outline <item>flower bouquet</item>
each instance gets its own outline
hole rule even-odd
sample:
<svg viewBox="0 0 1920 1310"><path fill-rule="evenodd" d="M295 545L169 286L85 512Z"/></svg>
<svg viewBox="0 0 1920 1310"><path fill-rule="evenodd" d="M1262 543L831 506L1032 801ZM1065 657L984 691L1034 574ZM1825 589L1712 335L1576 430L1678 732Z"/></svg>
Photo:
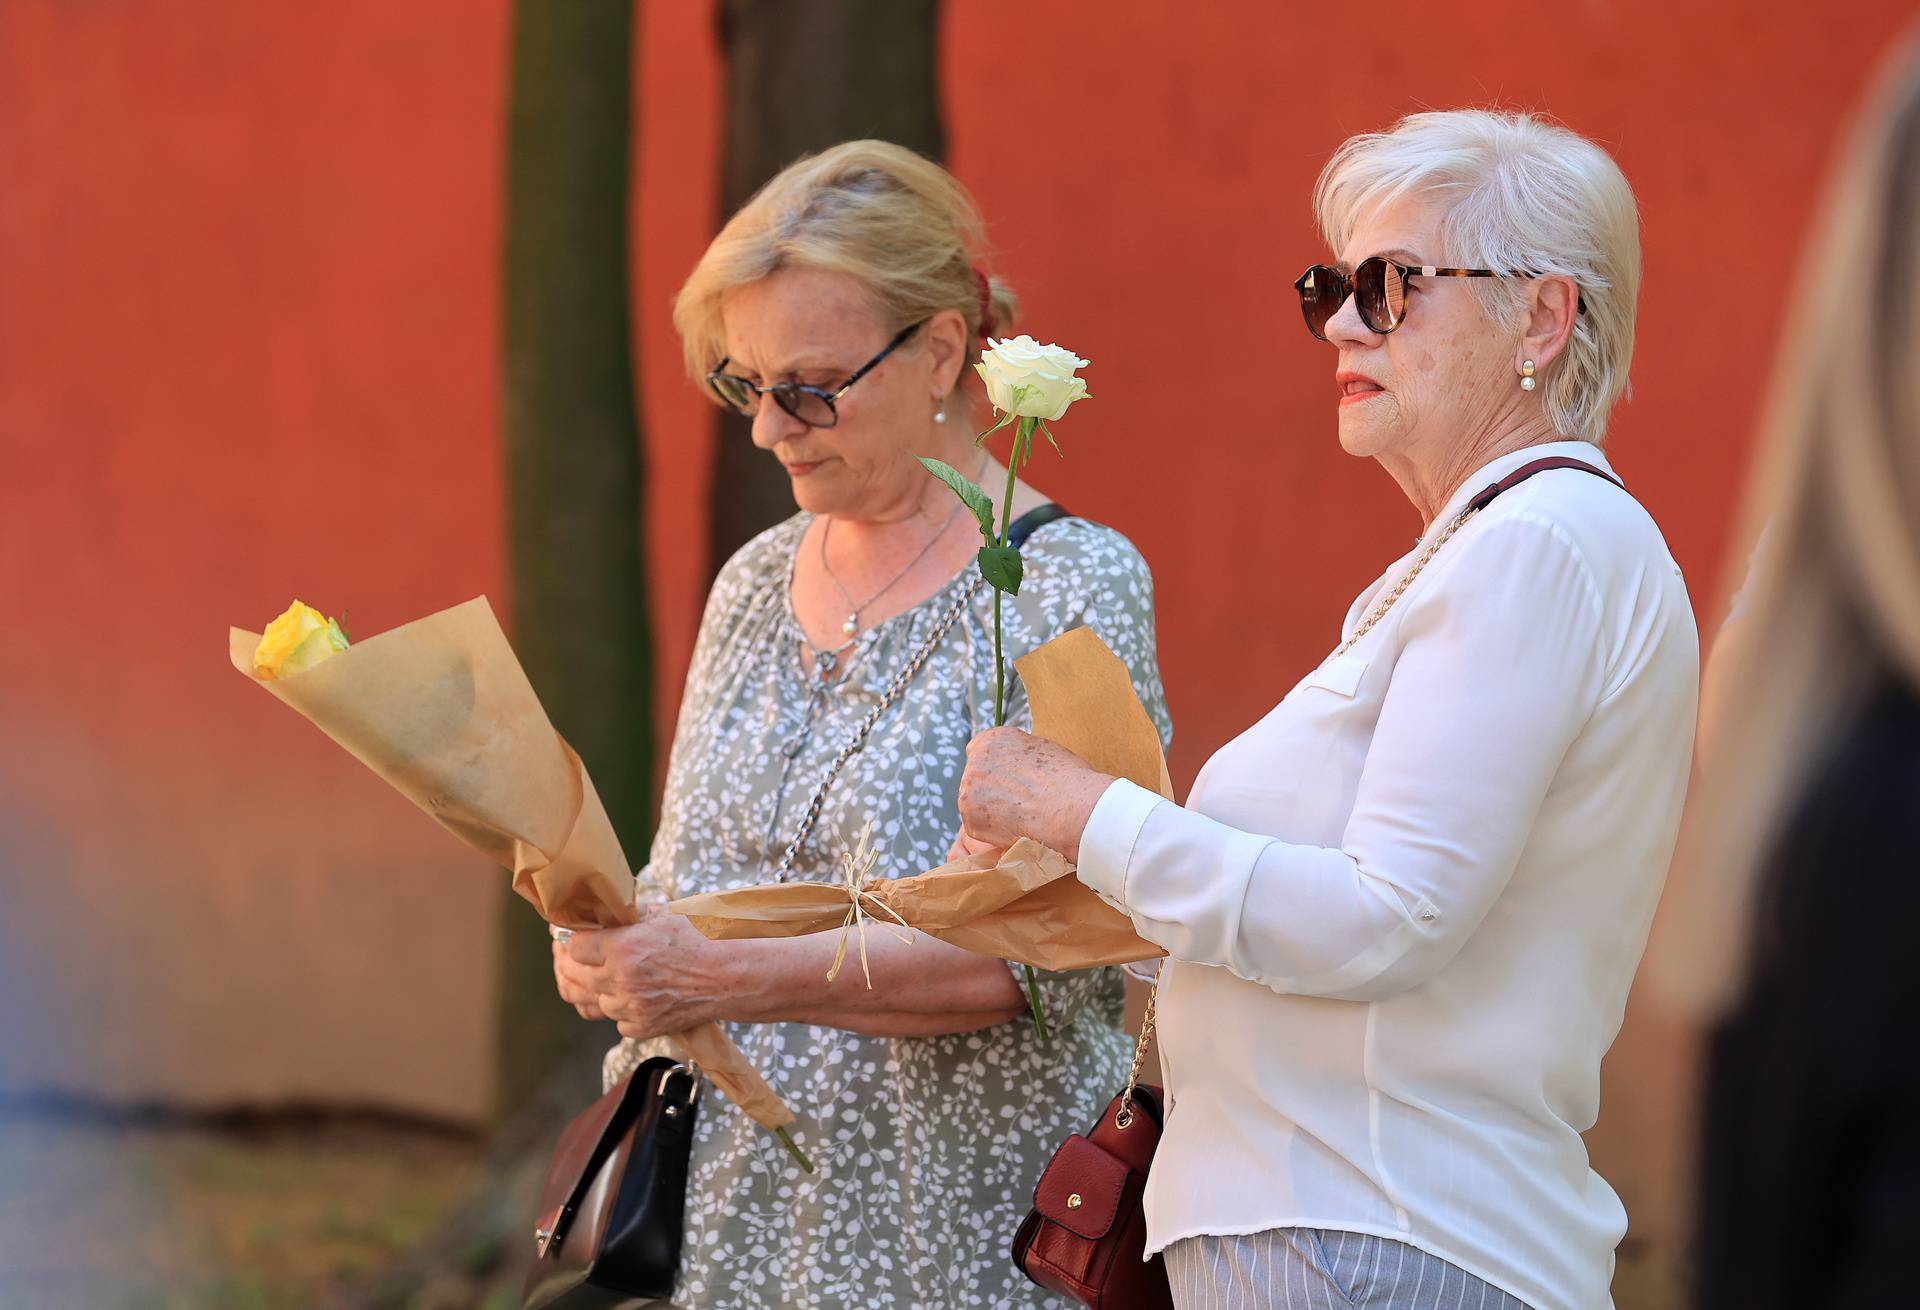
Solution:
<svg viewBox="0 0 1920 1310"><path fill-rule="evenodd" d="M229 654L236 669L289 705L470 847L512 871L514 889L554 925L578 929L615 927L639 921L635 879L595 789L577 755L553 728L484 596L353 645L338 624L298 602L261 634L232 629ZM709 1023L671 1038L681 1058L695 1062L728 1098L793 1149L786 1127L796 1118L716 1024Z"/></svg>
<svg viewBox="0 0 1920 1310"><path fill-rule="evenodd" d="M1062 855L1026 837L1003 851L978 853L904 879L860 881L854 877L872 861L850 857L843 881L771 883L681 898L667 905L711 939L797 936L832 930L860 932L866 920L915 929L971 951L1058 972L1158 958L1165 950L1137 935L1130 918L1073 877L1073 867ZM1065 746L1100 771L1129 779L1171 798L1172 791L1157 731L1137 697L1125 666L1090 628L1081 627L1064 634L1018 661L1015 666L1027 688L1035 735Z"/></svg>

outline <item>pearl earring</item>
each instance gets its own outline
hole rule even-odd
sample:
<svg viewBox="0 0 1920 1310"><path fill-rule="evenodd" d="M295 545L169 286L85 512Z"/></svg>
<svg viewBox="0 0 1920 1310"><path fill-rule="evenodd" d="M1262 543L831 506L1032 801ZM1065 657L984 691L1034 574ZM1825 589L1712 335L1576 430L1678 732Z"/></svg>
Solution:
<svg viewBox="0 0 1920 1310"><path fill-rule="evenodd" d="M944 425L947 421L947 415L945 407L945 399L943 396L939 402L933 420L937 424Z"/></svg>
<svg viewBox="0 0 1920 1310"><path fill-rule="evenodd" d="M1536 386L1535 374L1536 368L1534 361L1529 359L1524 361L1522 367L1522 376L1520 382L1521 390L1530 392L1534 390Z"/></svg>

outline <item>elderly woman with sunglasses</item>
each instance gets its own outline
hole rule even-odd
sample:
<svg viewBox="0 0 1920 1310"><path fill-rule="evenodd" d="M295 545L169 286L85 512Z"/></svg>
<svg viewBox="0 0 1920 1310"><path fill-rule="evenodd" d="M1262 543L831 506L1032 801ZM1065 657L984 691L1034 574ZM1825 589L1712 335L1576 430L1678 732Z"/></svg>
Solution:
<svg viewBox="0 0 1920 1310"><path fill-rule="evenodd" d="M1323 171L1314 201L1337 263L1313 267L1297 283L1310 332L1332 346L1340 444L1383 465L1419 513L1422 537L1356 598L1326 659L1203 769L1184 807L1094 772L1066 752L1006 728L976 738L960 794L967 841L997 844L1031 834L1075 859L1080 877L1168 951L1157 1004L1170 1111L1145 1195L1151 1248L1164 1251L1177 1306L1526 1307L1557 1310L1605 1308L1624 1208L1589 1165L1580 1134L1595 1122L1600 1062L1617 1029L1675 840L1694 729L1699 652L1688 597L1658 527L1613 473L1598 443L1626 379L1640 266L1635 205L1620 170L1592 143L1529 116L1442 111L1347 141Z"/></svg>
<svg viewBox="0 0 1920 1310"><path fill-rule="evenodd" d="M801 512L751 541L721 568L707 604L676 728L660 826L643 879L682 895L790 877L830 881L864 848L878 877L912 874L944 862L959 830L956 795L969 737L994 721L993 600L974 566L978 527L915 457L932 456L998 488L1007 474L974 444L979 425L960 389L980 338L1012 317L1010 297L974 263L980 224L966 192L941 168L895 145L855 141L788 167L726 224L684 286L675 309L691 370L720 402L752 417L752 440L787 472ZM1006 963L871 923L864 933L868 964L830 975L836 936L710 943L673 915L628 928L576 936L554 954L560 992L585 1017L614 1019L626 1039L608 1060L610 1078L634 1066L645 1040L718 1019L801 1118L794 1132L818 1169L809 1176L744 1115L711 1096L699 1111L676 1307L1017 1306L1061 1304L1026 1281L1005 1256L1038 1176L1057 1143L1095 1118L1128 1067L1117 970L1041 976L1038 994L1051 1039L1038 1040L1023 988ZM1022 483L1012 500L1016 534L1026 532L1024 584L1004 615L1010 656L1089 624L1126 660L1164 736L1169 731L1155 663L1150 575L1121 535L1061 511ZM1030 722L1016 681L1010 714Z"/></svg>

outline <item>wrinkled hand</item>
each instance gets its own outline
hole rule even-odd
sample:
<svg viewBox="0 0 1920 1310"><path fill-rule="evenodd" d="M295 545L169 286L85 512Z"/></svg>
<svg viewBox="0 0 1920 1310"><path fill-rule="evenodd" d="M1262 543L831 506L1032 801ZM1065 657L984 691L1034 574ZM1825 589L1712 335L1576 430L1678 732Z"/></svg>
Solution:
<svg viewBox="0 0 1920 1310"><path fill-rule="evenodd" d="M959 787L959 807L963 825L960 844L975 843L968 850L1006 847L1024 835L1047 845L1073 861L1077 860L1080 835L1096 803L1113 779L1098 772L1063 747L1012 728L993 728L973 738L967 749L968 762Z"/></svg>
<svg viewBox="0 0 1920 1310"><path fill-rule="evenodd" d="M577 932L569 942L555 944L555 966L563 997L585 1017L612 1019L623 1036L642 1039L681 1032L708 1021L727 1017L727 1002L737 996L740 984L730 944L711 942L680 917L656 905L645 908L647 917L637 924L613 929Z"/></svg>
<svg viewBox="0 0 1920 1310"><path fill-rule="evenodd" d="M950 863L972 855L997 849L990 843L970 836L963 830L955 837L946 855L946 862Z"/></svg>
<svg viewBox="0 0 1920 1310"><path fill-rule="evenodd" d="M599 1008L595 994L588 982L585 967L574 963L566 942L557 939L552 942L552 949L556 987L562 1000L573 1007L582 1019L599 1020L607 1017Z"/></svg>

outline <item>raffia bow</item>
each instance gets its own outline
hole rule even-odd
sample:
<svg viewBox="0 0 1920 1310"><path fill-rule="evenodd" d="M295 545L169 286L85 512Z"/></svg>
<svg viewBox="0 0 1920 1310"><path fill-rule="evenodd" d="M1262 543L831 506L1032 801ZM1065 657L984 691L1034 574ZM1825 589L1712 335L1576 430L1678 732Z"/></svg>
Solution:
<svg viewBox="0 0 1920 1310"><path fill-rule="evenodd" d="M834 960L827 973L829 983L835 981L846 957L848 933L858 933L860 960L867 988L872 987L866 943L865 926L868 919L883 914L899 925L899 930L884 924L900 941L910 943L913 939L911 927L885 900L866 889L866 881L877 863L878 854L872 847L873 822L870 818L863 828L856 848L841 855L841 884L848 894L848 909L840 930L840 937Z"/></svg>

